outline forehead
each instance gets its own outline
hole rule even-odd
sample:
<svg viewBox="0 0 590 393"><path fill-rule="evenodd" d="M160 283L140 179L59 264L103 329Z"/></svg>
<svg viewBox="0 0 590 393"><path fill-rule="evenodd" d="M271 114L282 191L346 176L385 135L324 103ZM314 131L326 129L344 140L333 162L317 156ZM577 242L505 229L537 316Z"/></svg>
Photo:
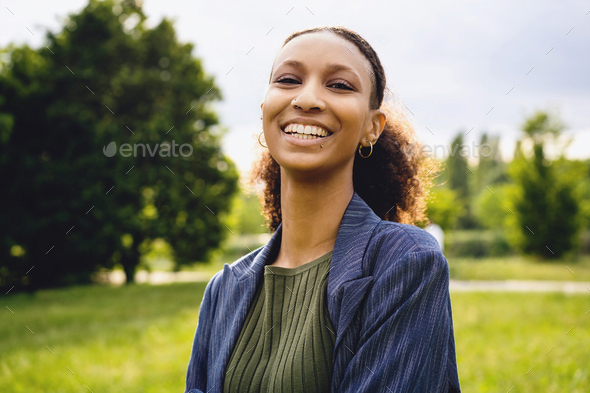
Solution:
<svg viewBox="0 0 590 393"><path fill-rule="evenodd" d="M348 40L326 30L323 31L303 34L291 40L280 50L275 59L273 72L286 62L294 60L301 62L308 68L322 68L332 64L337 64L347 66L353 69L359 77L363 84L370 84L370 72L372 72L372 68L370 63L360 51L355 44Z"/></svg>

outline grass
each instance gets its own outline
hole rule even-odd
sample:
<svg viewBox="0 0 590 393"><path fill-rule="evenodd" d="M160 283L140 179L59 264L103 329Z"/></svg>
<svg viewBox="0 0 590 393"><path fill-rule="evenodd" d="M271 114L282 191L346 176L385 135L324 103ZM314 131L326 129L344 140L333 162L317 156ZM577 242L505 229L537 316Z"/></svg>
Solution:
<svg viewBox="0 0 590 393"><path fill-rule="evenodd" d="M572 261L539 262L523 257L503 257L479 259L475 258L469 258L447 257L451 278L461 280L543 280L566 281L590 281L590 256L584 255Z"/></svg>
<svg viewBox="0 0 590 393"><path fill-rule="evenodd" d="M462 280L539 280L562 281L581 281L590 282L590 256L585 255L573 261L538 262L525 257L515 256L507 257L481 258L447 257L451 279ZM207 272L211 277L215 272L223 269L224 263L232 264L243 255L235 253L220 254L217 259L207 263L203 263L183 268L182 270ZM168 269L159 269L157 264L153 266L154 271Z"/></svg>
<svg viewBox="0 0 590 393"><path fill-rule="evenodd" d="M583 254L568 260L544 261L536 261L531 258L523 256L511 256L480 258L457 257L447 256L449 264L451 278L461 280L543 280L566 281L590 281L590 255ZM211 261L182 267L182 270L207 272L211 276L216 272L222 269L225 263L231 264L249 252L268 242L269 235L240 235L228 240ZM153 271L170 271L172 264L168 261L162 259L148 260L148 264ZM465 231L453 236L474 236L470 231Z"/></svg>
<svg viewBox="0 0 590 393"><path fill-rule="evenodd" d="M14 314L4 308L0 330L0 392L87 392L86 385L94 392L170 392L183 390L186 367L190 356L191 344L197 321L198 308L206 283L185 283L161 286L133 285L125 287L110 287L94 286L42 291L33 296L20 294L2 299Z"/></svg>
<svg viewBox="0 0 590 393"><path fill-rule="evenodd" d="M15 294L4 297L3 302L14 314L5 308L0 325L0 392L84 392L89 388L94 392L164 392L183 391L186 371L200 302L206 282L152 286L136 285L119 287L91 286L39 291L36 295ZM464 392L506 392L514 385L512 392L587 392L590 388L589 348L590 344L590 295L500 293L451 293L452 297L457 355L460 379Z"/></svg>
<svg viewBox="0 0 590 393"><path fill-rule="evenodd" d="M453 312L459 373L464 392L507 392L514 386L512 392L588 392L590 388L589 348L590 342L590 296L584 295L513 293L452 293Z"/></svg>

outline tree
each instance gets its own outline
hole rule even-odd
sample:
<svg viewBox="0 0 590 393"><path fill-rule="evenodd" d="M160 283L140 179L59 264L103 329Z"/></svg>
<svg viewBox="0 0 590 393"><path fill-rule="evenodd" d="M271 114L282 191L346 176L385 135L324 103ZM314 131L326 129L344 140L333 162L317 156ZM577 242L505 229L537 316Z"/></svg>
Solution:
<svg viewBox="0 0 590 393"><path fill-rule="evenodd" d="M227 221L228 226L235 234L257 234L268 233L268 230L264 223L264 219L261 213L261 207L259 199L253 191L248 189L247 185L242 185L239 192L232 203L232 209Z"/></svg>
<svg viewBox="0 0 590 393"><path fill-rule="evenodd" d="M490 136L484 132L481 137L477 170L475 172L476 176L475 187L477 192L481 192L485 187L493 184L504 183L508 181L504 163L501 158L500 145L500 138L498 135Z"/></svg>
<svg viewBox="0 0 590 393"><path fill-rule="evenodd" d="M469 173L467 157L463 149L463 134L461 131L454 139L451 144L451 153L446 160L446 165L449 171L449 187L457 193L457 197L466 202L469 195L468 179L467 177Z"/></svg>
<svg viewBox="0 0 590 393"><path fill-rule="evenodd" d="M542 111L538 111L525 121L522 127L525 136L518 142L514 159L509 168L509 174L515 184L507 190L509 206L513 214L509 215L508 240L523 253L546 259L557 259L574 250L577 244L582 221L578 201L574 195L575 179L570 176L557 177L553 163L544 155L548 145L559 136L565 127L558 117ZM526 156L522 146L523 140L532 143L532 158ZM560 160L564 160L562 149Z"/></svg>
<svg viewBox="0 0 590 393"><path fill-rule="evenodd" d="M465 207L461 204L457 202L457 197L456 192L446 187L436 186L431 189L429 200L427 206L427 215L430 220L440 225L443 230L448 230L456 228L458 219L465 214Z"/></svg>
<svg viewBox="0 0 590 393"><path fill-rule="evenodd" d="M505 222L510 212L506 207L507 206L506 197L508 185L504 184L500 184L489 189L493 190L491 191L484 187L474 200L473 206L474 214L477 218L478 222L485 228L490 229L503 229L505 226Z"/></svg>
<svg viewBox="0 0 590 393"><path fill-rule="evenodd" d="M120 3L92 0L79 14L71 15L60 33L48 33L46 47L35 50L26 46L6 48L11 57L0 73L0 171L5 182L7 212L0 219L0 251L4 265L0 271L1 286L21 285L36 288L88 281L90 273L101 267L113 268L117 263L122 265L130 282L138 263L141 243L161 237L172 245L177 266L205 259L227 234L224 219L237 188L238 175L234 164L221 154L220 142L225 130L219 126L217 117L208 104L222 97L212 77L205 74L200 60L192 55L193 45L178 43L172 23L166 19L152 29L146 28L143 10L131 0Z"/></svg>
<svg viewBox="0 0 590 393"><path fill-rule="evenodd" d="M465 209L461 209L461 213L457 218L457 227L464 229L470 229L476 227L477 223L472 215L470 203L471 194L470 185L473 181L473 172L469 169L467 158L469 154L467 147L464 143L463 132L459 132L452 142L450 153L446 160L446 166L449 172L449 176L448 187L455 192L456 198L455 203L462 205Z"/></svg>
<svg viewBox="0 0 590 393"><path fill-rule="evenodd" d="M506 166L501 157L500 146L500 138L498 135L490 136L485 132L481 135L479 154L478 165L475 171L475 177L473 186L474 194L471 205L473 214L476 218L480 226L490 229L499 229L504 227L504 223L506 216L511 213L506 208L506 185L508 182L508 177L506 171Z"/></svg>

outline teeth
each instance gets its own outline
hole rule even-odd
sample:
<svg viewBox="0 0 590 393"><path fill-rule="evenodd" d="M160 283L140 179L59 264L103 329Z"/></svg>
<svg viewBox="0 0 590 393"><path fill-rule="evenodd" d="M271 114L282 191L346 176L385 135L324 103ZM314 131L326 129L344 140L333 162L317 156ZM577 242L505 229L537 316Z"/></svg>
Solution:
<svg viewBox="0 0 590 393"><path fill-rule="evenodd" d="M322 128L314 126L297 124L288 124L285 128L285 132L303 136L301 139L314 139L318 137L325 137L331 134Z"/></svg>
<svg viewBox="0 0 590 393"><path fill-rule="evenodd" d="M301 134L295 133L291 135L300 139L317 139L321 137L314 135Z"/></svg>

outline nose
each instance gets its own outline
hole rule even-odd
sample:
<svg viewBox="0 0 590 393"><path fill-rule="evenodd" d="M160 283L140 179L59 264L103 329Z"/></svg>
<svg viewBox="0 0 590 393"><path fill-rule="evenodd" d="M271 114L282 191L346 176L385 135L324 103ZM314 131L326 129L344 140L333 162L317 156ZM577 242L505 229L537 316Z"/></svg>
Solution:
<svg viewBox="0 0 590 393"><path fill-rule="evenodd" d="M322 111L325 109L325 103L322 97L321 87L319 83L310 80L303 84L299 90L299 94L295 96L292 102L292 106L296 109L299 107L305 111L309 111L315 109Z"/></svg>

